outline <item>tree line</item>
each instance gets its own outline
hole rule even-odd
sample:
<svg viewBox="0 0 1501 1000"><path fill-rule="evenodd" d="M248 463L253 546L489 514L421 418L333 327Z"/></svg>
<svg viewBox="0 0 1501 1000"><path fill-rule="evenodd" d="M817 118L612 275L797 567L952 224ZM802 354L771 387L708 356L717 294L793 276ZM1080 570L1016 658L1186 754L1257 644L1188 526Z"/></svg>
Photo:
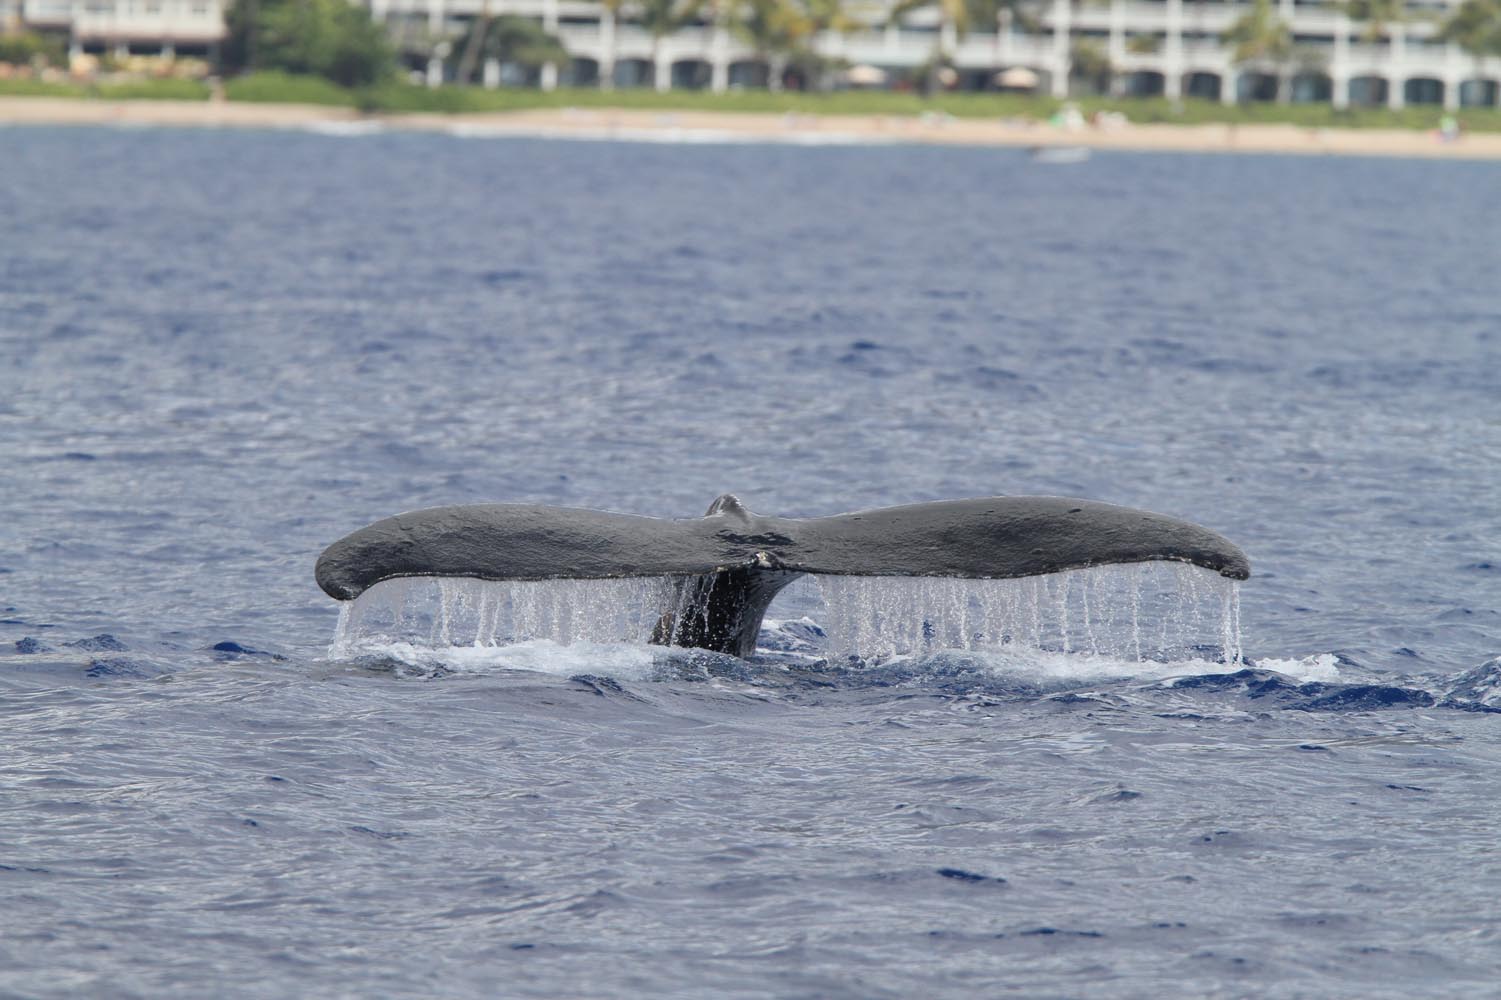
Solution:
<svg viewBox="0 0 1501 1000"><path fill-rule="evenodd" d="M653 65L664 41L688 25L718 26L740 39L767 67L767 86L776 90L791 71L798 81L826 79L830 67L815 47L819 35L893 23L919 9L931 9L939 23L929 64L914 69L917 81L931 88L950 59L944 40L963 37L972 30L1038 29L1040 13L1052 0L897 0L880 25L862 24L847 11L842 0L600 0L605 18L636 22L653 40ZM220 70L231 75L266 70L323 77L344 87L364 87L395 77L401 68L401 53L383 26L373 21L367 8L344 0L236 0L226 9L226 37L219 52ZM565 46L532 18L492 14L488 3L457 39L422 38L413 54L425 59L435 51L446 53L455 83L472 84L478 67L491 60L530 69L549 64L563 67L570 58ZM1236 65L1265 66L1283 77L1289 65L1312 61L1295 45L1291 26L1279 16L1272 0L1258 0L1222 35ZM1476 60L1501 56L1501 0L1465 0L1440 20L1438 38L1455 44ZM1360 27L1360 39L1378 44L1403 23L1431 15L1411 12L1404 0L1343 0L1335 5ZM0 31L0 63L59 63L64 57L60 40L7 28ZM1072 47L1073 74L1104 88L1113 73L1107 56L1094 42L1080 39ZM1128 45L1132 51L1155 51L1157 38L1138 35ZM613 86L613 74L602 66L600 86ZM1070 0L1105 4L1110 0Z"/></svg>

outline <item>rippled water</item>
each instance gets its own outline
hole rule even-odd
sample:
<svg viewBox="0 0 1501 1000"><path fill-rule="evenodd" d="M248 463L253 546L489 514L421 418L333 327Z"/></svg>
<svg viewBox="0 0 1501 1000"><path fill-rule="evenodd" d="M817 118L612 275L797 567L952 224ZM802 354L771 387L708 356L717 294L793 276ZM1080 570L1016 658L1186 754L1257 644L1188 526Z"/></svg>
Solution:
<svg viewBox="0 0 1501 1000"><path fill-rule="evenodd" d="M0 992L8 995L753 996L1477 996L1501 975L1501 874L1493 844L1501 813L1501 564L1496 495L1501 439L1496 173L1489 164L1112 154L1052 167L1000 150L629 145L417 136L19 129L0 131L0 608L0 877L8 930L0 941ZM1204 523L1247 549L1254 575L1239 591L1244 662L1229 662L1217 630L1166 657L1048 640L895 656L828 638L866 596L794 591L777 603L752 661L623 643L403 644L330 657L338 611L311 580L316 553L349 530L403 508L484 500L531 501L690 517L727 489L762 513L796 516L956 496L1056 492L1140 506Z"/></svg>

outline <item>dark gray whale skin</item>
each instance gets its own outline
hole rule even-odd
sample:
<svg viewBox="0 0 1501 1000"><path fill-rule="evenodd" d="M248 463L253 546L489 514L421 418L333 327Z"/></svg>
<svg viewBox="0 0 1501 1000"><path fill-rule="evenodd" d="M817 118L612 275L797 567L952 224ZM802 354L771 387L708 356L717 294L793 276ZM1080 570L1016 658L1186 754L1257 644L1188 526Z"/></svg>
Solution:
<svg viewBox="0 0 1501 1000"><path fill-rule="evenodd" d="M752 513L728 493L715 500L703 518L672 520L583 509L521 504L462 505L419 510L380 520L330 545L317 560L315 580L332 598L349 601L379 581L406 576L466 577L487 580L596 579L663 575L680 578L677 609L665 609L652 641L747 656L753 651L761 621L775 594L799 575L934 576L988 579L1023 577L1107 564L1168 560L1188 562L1240 581L1249 577L1249 562L1238 547L1206 528L1163 515L1089 500L1038 496L997 497L930 502L806 519L766 517Z"/></svg>

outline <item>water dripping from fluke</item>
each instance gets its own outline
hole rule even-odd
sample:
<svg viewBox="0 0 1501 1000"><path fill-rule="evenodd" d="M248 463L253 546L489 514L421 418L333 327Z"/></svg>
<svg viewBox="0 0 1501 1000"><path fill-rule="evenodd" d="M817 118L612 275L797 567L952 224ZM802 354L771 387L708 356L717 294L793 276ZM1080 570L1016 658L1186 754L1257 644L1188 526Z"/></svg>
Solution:
<svg viewBox="0 0 1501 1000"><path fill-rule="evenodd" d="M663 617L677 605L681 590L670 577L650 577L596 580L494 581L416 576L388 580L371 587L356 600L343 604L331 652L336 657L402 643L432 649L460 647L494 648L541 640L563 645L598 643L648 644Z"/></svg>
<svg viewBox="0 0 1501 1000"><path fill-rule="evenodd" d="M758 646L762 656L794 655L857 667L945 651L1034 653L1126 663L1193 661L1242 662L1237 582L1184 563L1158 562L1107 566L1005 581L932 577L808 576L786 588L773 605ZM342 607L330 655L341 660L401 647L421 649L441 658L444 650L491 650L540 643L566 647L674 645L684 632L700 626L695 613L706 605L694 590L697 578L663 576L614 579L497 581L444 577L406 577L382 581Z"/></svg>
<svg viewBox="0 0 1501 1000"><path fill-rule="evenodd" d="M1158 562L1098 567L1022 579L983 580L930 577L821 577L816 581L823 598L822 618L815 614L828 638L830 657L870 661L943 650L1026 650L1129 662L1218 661L1241 662L1238 582L1183 563Z"/></svg>

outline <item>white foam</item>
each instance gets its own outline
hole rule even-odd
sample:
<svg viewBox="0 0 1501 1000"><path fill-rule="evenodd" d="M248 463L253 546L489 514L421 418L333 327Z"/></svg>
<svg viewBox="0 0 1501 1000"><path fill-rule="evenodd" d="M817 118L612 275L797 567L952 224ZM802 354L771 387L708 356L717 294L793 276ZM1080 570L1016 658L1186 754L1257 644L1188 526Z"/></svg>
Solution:
<svg viewBox="0 0 1501 1000"><path fill-rule="evenodd" d="M504 139L527 138L592 142L622 142L679 145L783 145L806 146L872 146L893 144L892 138L837 131L787 131L747 132L738 130L674 126L553 126L537 123L518 122L501 124L482 124L458 123L450 125L444 130L450 136L469 139Z"/></svg>
<svg viewBox="0 0 1501 1000"><path fill-rule="evenodd" d="M365 644L359 648L360 655L388 659L423 671L439 667L454 673L488 674L509 670L522 670L567 677L582 674L596 674L629 681L649 679L669 654L665 647L652 647L619 643L580 643L561 645L551 640L539 639L502 646L457 646L440 649L406 642Z"/></svg>
<svg viewBox="0 0 1501 1000"><path fill-rule="evenodd" d="M360 137L380 134L385 131L385 126L380 121L365 121L355 120L349 121L327 120L304 123L300 127L305 131L326 136L341 137Z"/></svg>
<svg viewBox="0 0 1501 1000"><path fill-rule="evenodd" d="M977 666L993 677L1011 679L1045 688L1067 688L1085 684L1127 679L1154 681L1180 677L1233 673L1244 668L1244 664L1198 659L1186 659L1167 662L1143 661L1089 653L1070 653L1022 648L1002 648L971 650L937 650L930 654L898 656L880 664L886 669L912 664L915 674L922 674L921 664L939 662L952 657Z"/></svg>
<svg viewBox="0 0 1501 1000"><path fill-rule="evenodd" d="M1334 653L1323 653L1299 658L1280 659L1276 658L1260 658L1253 663L1256 668L1274 671L1304 682L1327 682L1339 680L1338 659Z"/></svg>

